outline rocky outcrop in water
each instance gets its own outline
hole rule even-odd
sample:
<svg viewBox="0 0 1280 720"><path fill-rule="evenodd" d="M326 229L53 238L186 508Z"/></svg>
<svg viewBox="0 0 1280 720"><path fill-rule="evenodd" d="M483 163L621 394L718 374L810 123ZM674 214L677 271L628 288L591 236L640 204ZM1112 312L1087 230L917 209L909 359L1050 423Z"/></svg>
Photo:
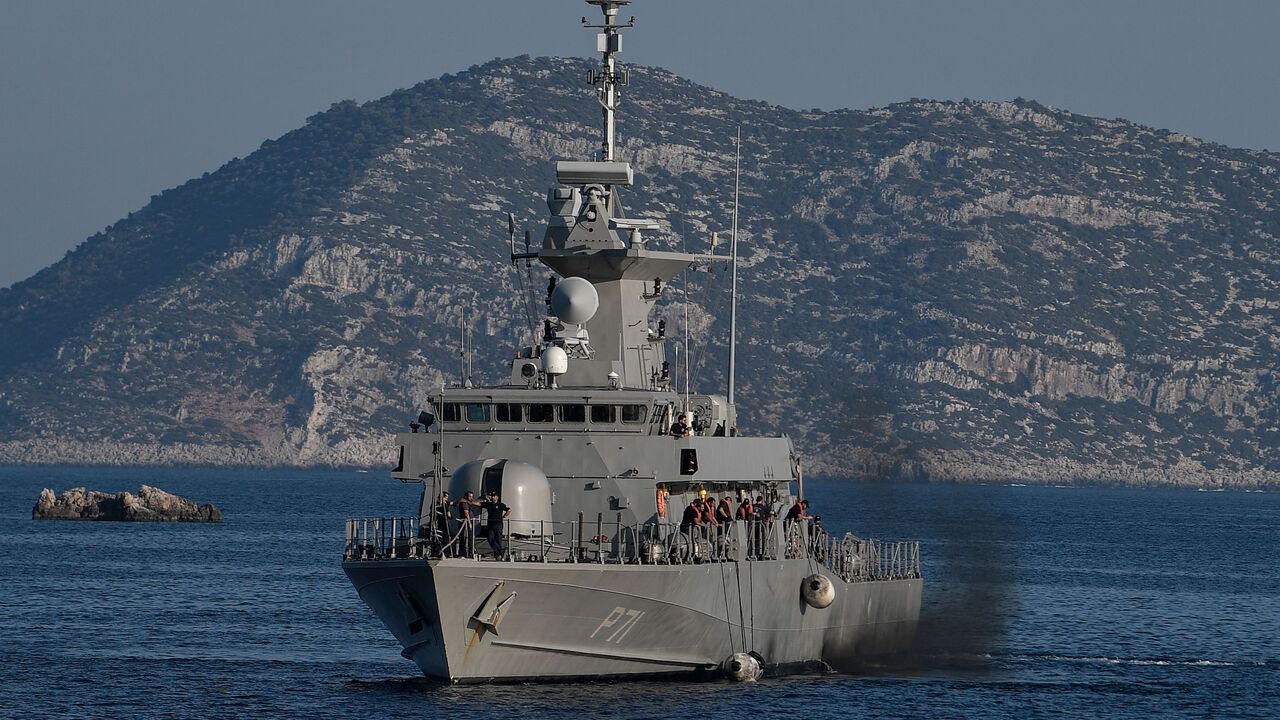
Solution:
<svg viewBox="0 0 1280 720"><path fill-rule="evenodd" d="M43 489L32 512L32 520L86 520L152 522L193 522L220 523L224 521L221 511L211 503L201 504L143 484L136 495L129 492L107 493L86 490L82 487L74 488L56 496L50 488Z"/></svg>

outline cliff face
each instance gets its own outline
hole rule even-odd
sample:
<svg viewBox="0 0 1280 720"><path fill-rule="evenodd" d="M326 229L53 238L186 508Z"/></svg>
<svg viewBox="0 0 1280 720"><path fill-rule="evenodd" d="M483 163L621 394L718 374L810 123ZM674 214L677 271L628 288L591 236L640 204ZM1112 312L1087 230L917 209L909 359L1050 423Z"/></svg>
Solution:
<svg viewBox="0 0 1280 720"><path fill-rule="evenodd" d="M791 433L814 473L966 480L1003 479L1251 486L1277 482L1280 415L1277 381L1280 156L1203 143L1183 135L1060 111L1031 102L910 102L867 112L806 113L734 99L655 69L633 68L620 126L623 154L639 174L627 206L667 224L653 244L705 249L711 231L729 227L734 129L744 127L739 391L747 430ZM464 307L478 310L476 367L485 381L497 381L527 319L519 289L524 278L505 262L505 210L536 229L555 159L587 159L595 148L597 112L582 79L586 61L518 58L434 80L367 104L341 103L252 155L161 195L33 278L0 293L0 458L6 461L381 465L391 460L389 438L457 368L457 326ZM693 272L660 310L679 334L684 293L690 297L696 386L721 386L727 315L724 275ZM544 286L547 271L534 267L533 286Z"/></svg>

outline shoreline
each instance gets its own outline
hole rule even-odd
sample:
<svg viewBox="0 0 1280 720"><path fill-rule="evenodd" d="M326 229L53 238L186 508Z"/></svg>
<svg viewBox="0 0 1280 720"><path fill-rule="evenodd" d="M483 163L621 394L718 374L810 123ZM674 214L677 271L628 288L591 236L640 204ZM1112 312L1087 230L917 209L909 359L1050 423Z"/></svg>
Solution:
<svg viewBox="0 0 1280 720"><path fill-rule="evenodd" d="M806 475L813 480L920 482L943 484L1017 484L1034 486L1162 488L1219 490L1280 490L1280 472L1255 467L1243 471L1211 469L1187 461L1173 466L1142 467L1124 463L1091 463L1068 458L1011 457L951 450L919 452L911 459L856 450L834 456L806 456ZM254 470L390 471L395 459L394 445L350 440L303 454L294 448L269 449L183 443L117 443L50 440L0 442L0 465L19 467L57 466L175 468Z"/></svg>

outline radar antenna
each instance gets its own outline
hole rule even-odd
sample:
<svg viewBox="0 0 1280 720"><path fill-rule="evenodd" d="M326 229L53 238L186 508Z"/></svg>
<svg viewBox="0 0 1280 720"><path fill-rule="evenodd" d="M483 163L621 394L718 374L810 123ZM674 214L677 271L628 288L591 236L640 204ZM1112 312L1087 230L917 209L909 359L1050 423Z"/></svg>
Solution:
<svg viewBox="0 0 1280 720"><path fill-rule="evenodd" d="M625 23L617 23L618 13L621 7L630 4L630 0L587 0L588 4L599 6L604 16L604 24L591 24L585 16L581 18L582 26L603 30L597 36L597 51L602 54L602 65L599 70L593 69L588 72L587 84L597 87L597 97L602 107L604 132L601 160L607 162L614 161L616 121L615 116L618 100L618 86L628 84L627 72L616 68L615 56L622 48L620 29L633 27L635 22L634 15Z"/></svg>

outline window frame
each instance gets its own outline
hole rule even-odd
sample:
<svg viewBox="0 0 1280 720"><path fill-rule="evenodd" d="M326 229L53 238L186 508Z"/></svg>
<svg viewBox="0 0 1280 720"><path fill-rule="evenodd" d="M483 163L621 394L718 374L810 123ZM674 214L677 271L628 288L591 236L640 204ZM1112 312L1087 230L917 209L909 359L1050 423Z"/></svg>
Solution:
<svg viewBox="0 0 1280 720"><path fill-rule="evenodd" d="M559 403L557 406L557 418L561 424L585 425L587 421L587 412L585 403ZM567 408L576 408L580 409L581 415L581 419L568 419L566 411Z"/></svg>
<svg viewBox="0 0 1280 720"><path fill-rule="evenodd" d="M648 418L648 405L643 403L627 403L622 405L618 415L619 420L624 424L637 425L643 425ZM626 419L627 408L635 408L639 409L639 418L630 420Z"/></svg>
<svg viewBox="0 0 1280 720"><path fill-rule="evenodd" d="M465 407L466 424L486 424L492 422L493 413L491 404L486 402L470 402L466 403L462 403ZM478 417L473 417L473 410L483 410Z"/></svg>
<svg viewBox="0 0 1280 720"><path fill-rule="evenodd" d="M617 406L612 404L597 404L588 404L588 415L589 421L593 424L600 424L613 425L617 423L618 413ZM608 411L608 419L596 420L596 412L598 408Z"/></svg>
<svg viewBox="0 0 1280 720"><path fill-rule="evenodd" d="M499 423L510 424L521 424L525 422L524 417L524 405L520 403L507 403L494 403L494 421ZM503 419L502 415L504 411L508 414L507 418Z"/></svg>

